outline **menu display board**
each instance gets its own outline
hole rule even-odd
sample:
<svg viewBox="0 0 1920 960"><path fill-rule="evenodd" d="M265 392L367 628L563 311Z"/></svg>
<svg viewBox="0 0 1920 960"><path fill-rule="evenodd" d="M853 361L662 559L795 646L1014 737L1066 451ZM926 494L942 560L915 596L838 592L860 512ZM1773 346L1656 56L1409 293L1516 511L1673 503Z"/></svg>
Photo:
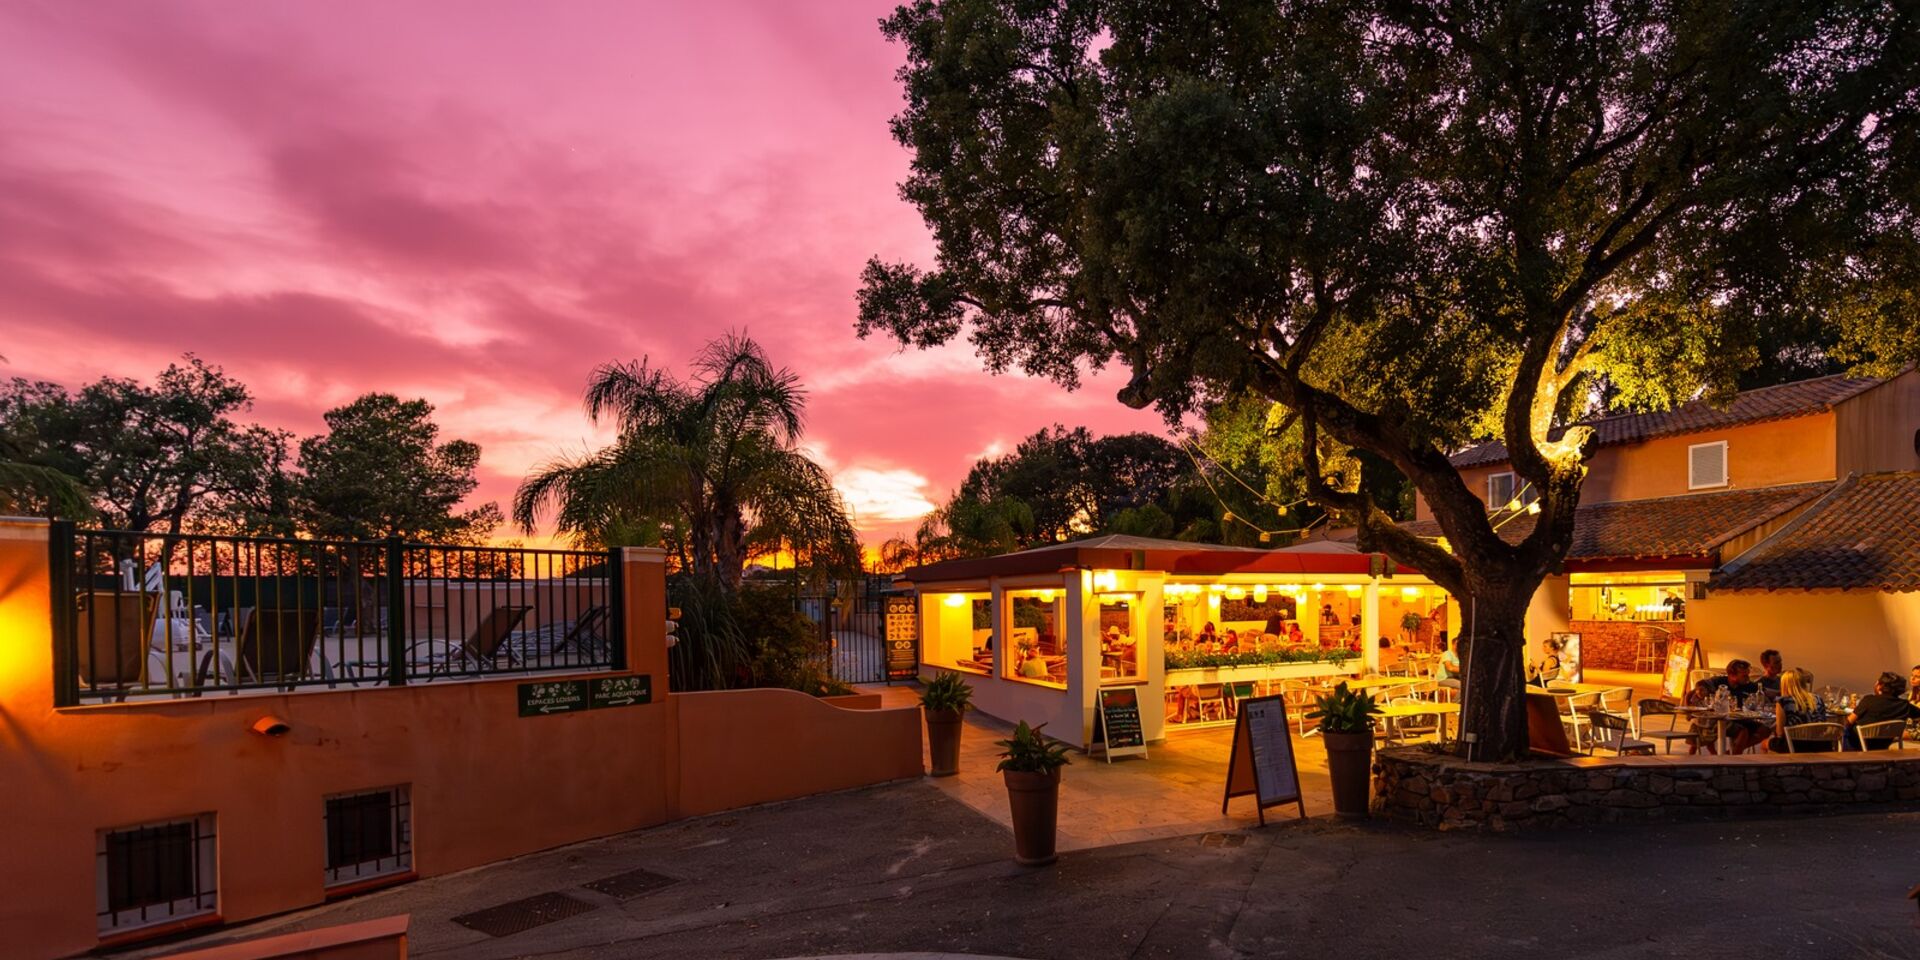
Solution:
<svg viewBox="0 0 1920 960"><path fill-rule="evenodd" d="M1676 637L1669 640L1667 664L1663 681L1663 691L1668 697L1683 700L1688 692L1688 681L1697 653L1697 641L1687 638Z"/></svg>
<svg viewBox="0 0 1920 960"><path fill-rule="evenodd" d="M1278 695L1240 700L1221 813L1226 814L1229 801L1237 796L1254 795L1260 823L1264 825L1266 808L1291 802L1297 805L1301 817L1306 818L1284 699Z"/></svg>
<svg viewBox="0 0 1920 960"><path fill-rule="evenodd" d="M884 621L886 652L886 676L889 681L914 679L918 672L917 650L918 620L916 601L911 595L885 598Z"/></svg>
<svg viewBox="0 0 1920 960"><path fill-rule="evenodd" d="M1145 757L1147 753L1139 709L1138 689L1133 686L1099 689L1094 722L1093 743L1101 745L1108 762L1115 756L1139 755Z"/></svg>

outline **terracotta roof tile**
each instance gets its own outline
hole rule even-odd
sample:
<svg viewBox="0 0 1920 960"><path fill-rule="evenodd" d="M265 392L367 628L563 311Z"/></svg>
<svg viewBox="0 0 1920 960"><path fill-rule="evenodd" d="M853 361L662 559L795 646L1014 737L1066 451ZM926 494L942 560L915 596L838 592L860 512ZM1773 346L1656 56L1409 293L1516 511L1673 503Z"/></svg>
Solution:
<svg viewBox="0 0 1920 960"><path fill-rule="evenodd" d="M1636 442L1662 437L1822 413L1884 381L1873 378L1853 378L1836 375L1745 391L1735 395L1724 407L1714 407L1698 399L1666 411L1601 417L1582 421L1596 430L1599 447ZM1505 462L1508 454L1503 443L1489 440L1450 457L1456 467L1470 467Z"/></svg>
<svg viewBox="0 0 1920 960"><path fill-rule="evenodd" d="M1920 591L1920 473L1906 472L1873 475L1851 479L1833 494L1760 546L1732 563L1709 583L1713 590L1862 589L1901 592Z"/></svg>
<svg viewBox="0 0 1920 960"><path fill-rule="evenodd" d="M1717 562L1717 550L1728 541L1811 500L1834 487L1823 482L1728 491L1632 501L1604 502L1576 508L1574 539L1567 560L1577 562L1614 561L1692 557ZM1517 543L1533 530L1533 517L1524 514L1499 526L1499 532L1508 542ZM1441 536L1440 528L1435 521L1419 521L1401 525L1420 536Z"/></svg>

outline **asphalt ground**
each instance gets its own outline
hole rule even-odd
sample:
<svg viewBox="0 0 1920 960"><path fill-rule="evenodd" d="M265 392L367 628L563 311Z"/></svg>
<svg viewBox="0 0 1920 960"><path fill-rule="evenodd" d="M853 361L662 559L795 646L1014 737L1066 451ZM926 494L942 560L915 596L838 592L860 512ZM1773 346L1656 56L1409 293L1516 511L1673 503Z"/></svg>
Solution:
<svg viewBox="0 0 1920 960"><path fill-rule="evenodd" d="M411 955L454 958L777 958L859 954L959 954L1022 958L1209 957L1682 957L1920 957L1920 913L1905 894L1920 877L1920 813L1607 827L1515 836L1458 835L1323 818L1069 852L1050 868L1015 866L1008 831L923 780L844 792L667 825L427 880L133 954L158 957L188 948L401 913L411 914ZM557 892L580 902L583 913L504 937L490 937L451 919L518 899ZM640 868L671 882L625 900L582 886Z"/></svg>

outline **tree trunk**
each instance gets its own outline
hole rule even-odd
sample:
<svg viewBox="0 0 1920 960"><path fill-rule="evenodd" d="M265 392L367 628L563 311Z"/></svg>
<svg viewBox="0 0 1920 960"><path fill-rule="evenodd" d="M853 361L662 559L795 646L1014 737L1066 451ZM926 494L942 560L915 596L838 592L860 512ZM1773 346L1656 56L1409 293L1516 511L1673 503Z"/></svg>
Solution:
<svg viewBox="0 0 1920 960"><path fill-rule="evenodd" d="M1467 596L1459 598L1463 622L1460 655L1465 676L1461 722L1462 748L1473 761L1508 762L1526 757L1529 741L1524 703L1525 617L1533 590L1520 590L1510 581L1503 584L1481 584L1470 588ZM1526 578L1519 582L1536 584L1539 578Z"/></svg>

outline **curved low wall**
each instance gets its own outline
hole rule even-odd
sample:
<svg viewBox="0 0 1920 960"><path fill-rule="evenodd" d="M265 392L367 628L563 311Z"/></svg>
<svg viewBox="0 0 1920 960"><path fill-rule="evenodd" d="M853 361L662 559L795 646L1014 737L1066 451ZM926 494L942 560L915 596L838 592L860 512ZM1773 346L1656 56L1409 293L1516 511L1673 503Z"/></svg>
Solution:
<svg viewBox="0 0 1920 960"><path fill-rule="evenodd" d="M920 708L861 709L838 706L792 690L753 689L672 694L678 715L679 784L677 814L690 816L923 775Z"/></svg>
<svg viewBox="0 0 1920 960"><path fill-rule="evenodd" d="M1642 822L1827 811L1920 800L1920 750L1862 753L1738 756L1585 757L1507 765L1467 762L1416 747L1382 750L1375 758L1373 807L1377 816L1447 830L1509 830L1630 821Z"/></svg>

